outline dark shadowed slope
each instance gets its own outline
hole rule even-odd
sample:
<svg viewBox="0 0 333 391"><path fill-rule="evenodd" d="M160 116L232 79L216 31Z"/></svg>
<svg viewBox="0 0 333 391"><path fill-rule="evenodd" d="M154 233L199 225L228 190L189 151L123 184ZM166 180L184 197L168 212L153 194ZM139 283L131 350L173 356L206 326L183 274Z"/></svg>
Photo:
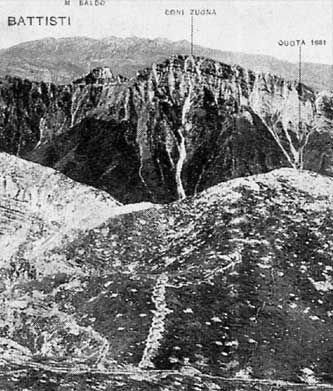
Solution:
<svg viewBox="0 0 333 391"><path fill-rule="evenodd" d="M333 102L331 93L315 93L311 88L268 74L256 73L237 66L230 66L207 58L176 56L139 72L136 78L129 80L116 76L107 68L99 68L68 86L59 86L7 77L0 84L0 147L4 151L57 169L73 179L105 190L121 202L128 203L146 201L164 203L191 195L227 179L265 172L281 167L300 167L329 175L333 174L332 136ZM299 124L299 107L302 114Z"/></svg>

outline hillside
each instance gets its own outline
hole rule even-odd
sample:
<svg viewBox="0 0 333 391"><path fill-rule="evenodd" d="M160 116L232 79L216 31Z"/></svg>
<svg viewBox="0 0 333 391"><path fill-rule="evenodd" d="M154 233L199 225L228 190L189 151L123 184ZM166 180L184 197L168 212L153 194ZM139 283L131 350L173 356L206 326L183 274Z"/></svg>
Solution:
<svg viewBox="0 0 333 391"><path fill-rule="evenodd" d="M61 245L44 249L44 254L37 253L28 259L18 252L1 265L2 282L1 293L1 386L7 389L70 389L171 390L305 390L311 386L319 390L329 390L332 379L331 363L332 327L332 206L333 180L318 174L290 169L279 169L266 174L235 179L215 186L193 197L169 205L115 215L98 226L63 240ZM3 154L2 160L15 159L17 166L31 164ZM48 266L57 263L57 269Z"/></svg>
<svg viewBox="0 0 333 391"><path fill-rule="evenodd" d="M2 265L7 265L11 258L19 256L27 260L50 249L61 244L63 240L67 240L73 236L77 236L79 232L84 232L97 226L110 217L138 209L144 209L152 205L146 203L125 206L111 197L107 193L73 181L64 175L50 168L26 161L4 153L0 153L0 244L1 248L0 261ZM58 269L60 259L52 266Z"/></svg>

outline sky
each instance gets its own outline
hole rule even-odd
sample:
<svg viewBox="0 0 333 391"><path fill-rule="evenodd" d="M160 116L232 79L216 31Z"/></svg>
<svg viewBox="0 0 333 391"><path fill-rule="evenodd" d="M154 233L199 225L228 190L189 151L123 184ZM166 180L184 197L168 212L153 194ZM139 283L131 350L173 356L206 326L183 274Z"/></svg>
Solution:
<svg viewBox="0 0 333 391"><path fill-rule="evenodd" d="M50 37L86 36L93 38L102 38L112 36L124 37L135 36L154 39L158 37L167 38L174 41L186 39L190 41L191 22L190 9L206 9L215 10L216 15L206 15L194 16L194 43L203 46L222 50L269 55L292 62L298 62L298 47L281 46L277 43L281 40L288 41L304 39L306 44L302 48L302 61L333 64L333 0L221 0L217 1L185 0L174 1L168 0L96 0L104 2L105 6L83 6L80 2L95 2L95 0L70 0L71 5L65 6L65 0L0 0L0 49L26 41ZM8 26L8 16L18 17L35 16L71 16L71 26ZM171 9L184 10L184 15L165 15ZM312 45L310 40L326 40L326 45Z"/></svg>

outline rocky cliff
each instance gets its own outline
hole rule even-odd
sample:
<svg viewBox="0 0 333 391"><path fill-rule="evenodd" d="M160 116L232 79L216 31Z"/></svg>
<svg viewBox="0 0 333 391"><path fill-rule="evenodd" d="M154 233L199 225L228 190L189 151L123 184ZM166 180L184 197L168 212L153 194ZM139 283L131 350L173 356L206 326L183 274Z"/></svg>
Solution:
<svg viewBox="0 0 333 391"><path fill-rule="evenodd" d="M328 175L333 173L332 137L333 103L331 93L316 93L308 87L268 74L257 73L204 58L177 56L139 72L136 77L129 80L116 76L107 68L100 68L69 85L61 86L44 83L36 83L9 77L0 82L0 133L2 150L58 169L73 179L104 189L123 203L149 201L164 203L191 195L220 182L232 178L265 172L282 166L309 169Z"/></svg>
<svg viewBox="0 0 333 391"><path fill-rule="evenodd" d="M4 202L13 211L18 208L17 197L28 200L19 208L25 216L37 216L63 230L69 225L76 229L59 243L49 243L43 250L30 253L14 252L1 262L0 363L0 384L5 389L104 389L143 390L305 390L311 387L321 391L331 389L332 373L332 232L333 228L332 209L333 179L318 174L286 168L259 175L231 180L213 187L191 198L161 207L140 208L118 205L106 194L72 182L48 169L5 155L1 155L2 169L7 165L17 184L2 186L1 206ZM99 200L96 213L101 219L83 232L78 220L70 224L64 221L66 208L76 210L78 219L85 206L90 214L90 200ZM42 210L50 210L48 196L52 183L83 195L73 199L67 207L67 195L51 189L56 211L48 217ZM15 194L27 182L32 182L31 197ZM44 226L37 231L40 236L48 235ZM0 221L2 235L7 222ZM34 205L37 198L41 204L37 211ZM103 204L109 211L109 215L104 214Z"/></svg>

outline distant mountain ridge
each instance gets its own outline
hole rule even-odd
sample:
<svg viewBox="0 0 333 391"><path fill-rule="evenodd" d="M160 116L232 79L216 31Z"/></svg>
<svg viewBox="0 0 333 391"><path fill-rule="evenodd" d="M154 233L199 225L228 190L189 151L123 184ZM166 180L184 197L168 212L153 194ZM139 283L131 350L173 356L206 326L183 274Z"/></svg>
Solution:
<svg viewBox="0 0 333 391"><path fill-rule="evenodd" d="M137 71L154 63L159 63L173 55L188 55L190 51L190 43L185 40L174 42L164 38L151 39L132 37L126 38L110 37L102 39L95 39L83 37L60 38L48 38L22 43L0 51L0 76L10 75L37 81L53 82L57 84L68 84L73 80L86 74L92 69L99 66L110 66L115 74L119 73L127 77L133 77ZM194 50L195 55L213 59L230 65L237 64L254 71L273 73L289 80L296 80L298 76L298 67L296 63L285 62L269 56L240 53L211 49L195 45ZM322 64L304 63L302 71L304 83L318 90L333 90L333 66Z"/></svg>

